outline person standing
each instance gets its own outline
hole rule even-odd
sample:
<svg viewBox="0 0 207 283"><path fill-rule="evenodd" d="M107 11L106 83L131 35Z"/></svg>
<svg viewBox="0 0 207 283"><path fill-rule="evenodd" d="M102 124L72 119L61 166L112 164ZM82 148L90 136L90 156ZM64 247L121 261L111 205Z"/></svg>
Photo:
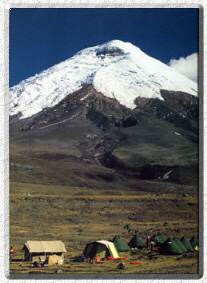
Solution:
<svg viewBox="0 0 207 283"><path fill-rule="evenodd" d="M9 251L10 255L10 261L11 263L13 258L14 252L14 251L11 245L10 249L10 253Z"/></svg>
<svg viewBox="0 0 207 283"><path fill-rule="evenodd" d="M146 242L148 250L150 246L150 236L148 236Z"/></svg>
<svg viewBox="0 0 207 283"><path fill-rule="evenodd" d="M155 251L154 250L155 243L153 238L151 238L150 246L151 248L151 252Z"/></svg>

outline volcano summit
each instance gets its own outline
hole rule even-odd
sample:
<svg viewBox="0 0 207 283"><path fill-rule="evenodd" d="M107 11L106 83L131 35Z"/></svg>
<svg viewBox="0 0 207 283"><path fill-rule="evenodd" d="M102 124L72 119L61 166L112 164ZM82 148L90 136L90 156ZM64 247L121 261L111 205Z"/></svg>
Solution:
<svg viewBox="0 0 207 283"><path fill-rule="evenodd" d="M39 112L45 108L54 106L68 95L82 88L82 86L91 84L97 92L101 92L104 96L115 99L121 104L131 109L136 107L135 101L136 97L155 98L163 99L160 93L161 89L173 91L180 91L188 93L192 95L197 95L197 84L156 59L150 57L144 53L137 47L130 43L126 43L118 40L114 40L104 44L85 49L79 52L71 58L19 83L10 89L11 95L11 115L21 112L23 118L29 117Z"/></svg>

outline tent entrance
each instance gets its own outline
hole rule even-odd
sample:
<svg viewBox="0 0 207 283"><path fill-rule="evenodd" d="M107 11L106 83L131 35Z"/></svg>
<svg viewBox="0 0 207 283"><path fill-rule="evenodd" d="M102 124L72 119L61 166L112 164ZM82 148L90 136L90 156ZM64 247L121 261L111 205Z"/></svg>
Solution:
<svg viewBox="0 0 207 283"><path fill-rule="evenodd" d="M105 246L101 244L98 244L97 247L96 253L96 257L105 258L106 258L108 253L107 254L107 250Z"/></svg>

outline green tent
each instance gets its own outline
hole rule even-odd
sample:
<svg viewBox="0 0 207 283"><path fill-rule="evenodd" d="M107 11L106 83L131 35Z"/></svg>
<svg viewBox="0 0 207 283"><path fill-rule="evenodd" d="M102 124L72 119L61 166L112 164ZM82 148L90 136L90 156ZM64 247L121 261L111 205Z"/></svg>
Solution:
<svg viewBox="0 0 207 283"><path fill-rule="evenodd" d="M113 242L102 240L100 241L92 242L87 244L86 246L83 254L84 254L86 258L96 258L94 257L106 258L109 256L110 256L114 258L120 258L120 256Z"/></svg>
<svg viewBox="0 0 207 283"><path fill-rule="evenodd" d="M191 246L194 247L199 246L199 241L197 237L195 236L193 236L190 241Z"/></svg>
<svg viewBox="0 0 207 283"><path fill-rule="evenodd" d="M183 253L181 249L179 247L171 237L169 237L166 242L161 245L159 251L162 254L181 254Z"/></svg>
<svg viewBox="0 0 207 283"><path fill-rule="evenodd" d="M186 253L188 250L187 249L180 241L177 237L174 237L173 239L183 252L184 253Z"/></svg>
<svg viewBox="0 0 207 283"><path fill-rule="evenodd" d="M164 240L164 236L160 233L156 233L158 234L154 234L152 238L154 240L155 244L155 246L159 246L163 244L166 240L165 238Z"/></svg>
<svg viewBox="0 0 207 283"><path fill-rule="evenodd" d="M136 234L130 241L128 244L129 247L134 248L142 248L146 246L142 239Z"/></svg>
<svg viewBox="0 0 207 283"><path fill-rule="evenodd" d="M189 252L193 252L194 250L191 245L189 240L185 235L181 238L180 242L181 240L181 242L186 248Z"/></svg>
<svg viewBox="0 0 207 283"><path fill-rule="evenodd" d="M157 233L158 236L160 236L158 237L162 239L163 243L167 240L165 236L160 232Z"/></svg>
<svg viewBox="0 0 207 283"><path fill-rule="evenodd" d="M114 236L113 242L116 248L119 252L126 251L130 250L130 247L119 237L121 236L116 236L115 238Z"/></svg>

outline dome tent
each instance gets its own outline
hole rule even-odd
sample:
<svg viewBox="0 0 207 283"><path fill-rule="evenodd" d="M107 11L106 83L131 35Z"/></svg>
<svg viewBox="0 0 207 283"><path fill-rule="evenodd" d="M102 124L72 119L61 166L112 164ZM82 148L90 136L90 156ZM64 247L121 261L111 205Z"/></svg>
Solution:
<svg viewBox="0 0 207 283"><path fill-rule="evenodd" d="M180 254L184 253L182 251L176 243L170 236L160 247L159 252L162 254L172 254L170 255L176 254Z"/></svg>
<svg viewBox="0 0 207 283"><path fill-rule="evenodd" d="M180 242L181 240L181 242L186 248L189 252L193 252L194 250L191 245L189 240L185 235L181 238Z"/></svg>
<svg viewBox="0 0 207 283"><path fill-rule="evenodd" d="M114 244L115 243L113 243L109 241L102 240L93 242L87 244L83 253L86 258L96 258L94 257L106 258L109 256L113 257L114 258L120 258L120 256Z"/></svg>
<svg viewBox="0 0 207 283"><path fill-rule="evenodd" d="M115 236L113 240L113 242L119 252L126 251L130 250L130 247L119 237L121 236Z"/></svg>
<svg viewBox="0 0 207 283"><path fill-rule="evenodd" d="M173 239L183 252L184 253L186 253L188 250L186 248L180 241L177 237L174 237Z"/></svg>
<svg viewBox="0 0 207 283"><path fill-rule="evenodd" d="M128 244L129 247L134 248L142 248L146 246L145 244L140 237L136 234L130 241Z"/></svg>

